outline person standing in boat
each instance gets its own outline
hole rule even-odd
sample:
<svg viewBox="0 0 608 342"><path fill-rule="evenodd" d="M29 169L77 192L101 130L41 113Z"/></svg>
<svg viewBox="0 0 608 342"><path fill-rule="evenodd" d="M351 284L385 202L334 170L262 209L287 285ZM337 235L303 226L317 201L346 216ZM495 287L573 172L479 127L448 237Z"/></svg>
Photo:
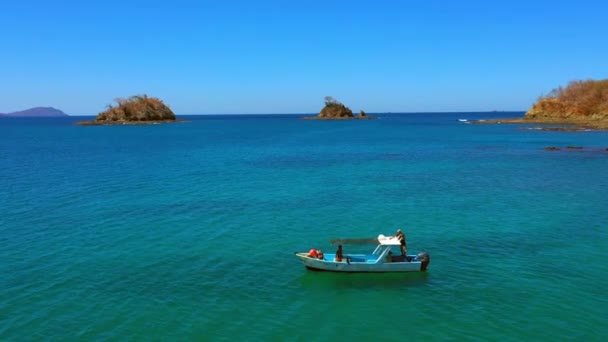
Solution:
<svg viewBox="0 0 608 342"><path fill-rule="evenodd" d="M349 257L345 257L343 256L343 252L342 245L339 245L335 255L335 257L334 261L339 262L346 261L349 265L351 261Z"/></svg>
<svg viewBox="0 0 608 342"><path fill-rule="evenodd" d="M404 234L401 229L397 229L396 237L398 238L401 244L400 247L402 255L403 256L405 257L406 255L406 238Z"/></svg>
<svg viewBox="0 0 608 342"><path fill-rule="evenodd" d="M343 252L342 245L339 245L335 255L335 261L338 262L342 262L343 258Z"/></svg>

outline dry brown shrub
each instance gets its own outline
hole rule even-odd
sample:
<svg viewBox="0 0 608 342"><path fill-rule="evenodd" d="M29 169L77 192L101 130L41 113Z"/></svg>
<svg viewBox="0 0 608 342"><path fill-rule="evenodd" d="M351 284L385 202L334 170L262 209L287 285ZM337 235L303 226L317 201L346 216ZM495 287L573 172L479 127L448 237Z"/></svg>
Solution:
<svg viewBox="0 0 608 342"><path fill-rule="evenodd" d="M107 110L98 114L96 121L148 121L171 120L175 120L175 115L168 106L163 103L160 99L143 95L138 95L127 98L119 98L115 99L117 106L108 105Z"/></svg>
<svg viewBox="0 0 608 342"><path fill-rule="evenodd" d="M565 88L559 87L555 89L536 103L531 111L532 116L542 116L544 113L548 115L557 115L563 117L585 117L596 116L600 118L608 117L608 80L576 80L570 82Z"/></svg>

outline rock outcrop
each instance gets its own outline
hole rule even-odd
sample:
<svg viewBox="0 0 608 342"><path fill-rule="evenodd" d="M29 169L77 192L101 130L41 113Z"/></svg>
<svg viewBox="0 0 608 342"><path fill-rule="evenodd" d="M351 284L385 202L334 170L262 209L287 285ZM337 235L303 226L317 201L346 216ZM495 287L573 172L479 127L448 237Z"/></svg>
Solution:
<svg viewBox="0 0 608 342"><path fill-rule="evenodd" d="M118 105L116 106L108 105L107 110L99 113L94 121L89 121L79 122L80 125L95 125L118 124L139 124L160 123L182 121L177 119L172 110L159 99L143 95L141 96L132 96L126 99L120 98L115 100Z"/></svg>
<svg viewBox="0 0 608 342"><path fill-rule="evenodd" d="M359 115L355 116L350 108L346 106L332 97L328 95L325 99L325 106L321 110L319 114L315 117L306 117L302 119L315 120L331 120L354 119L371 119L375 117L367 116L363 110Z"/></svg>
<svg viewBox="0 0 608 342"><path fill-rule="evenodd" d="M354 116L351 109L347 107L343 104L337 101L331 97L325 97L325 105L320 112L318 116L320 118L353 118Z"/></svg>

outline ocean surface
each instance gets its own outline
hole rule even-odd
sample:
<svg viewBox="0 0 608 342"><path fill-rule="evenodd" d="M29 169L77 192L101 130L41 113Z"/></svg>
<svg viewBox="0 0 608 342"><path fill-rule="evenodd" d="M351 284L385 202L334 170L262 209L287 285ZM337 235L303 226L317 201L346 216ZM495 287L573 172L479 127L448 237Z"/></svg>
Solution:
<svg viewBox="0 0 608 342"><path fill-rule="evenodd" d="M600 341L608 335L608 150L608 132L552 132L526 129L521 125L469 125L458 120L520 116L524 113L433 113L424 114L380 114L376 121L307 121L291 115L188 116L189 122L165 125L127 126L74 126L83 117L50 119L0 118L0 341L128 340L271 341L386 341L409 340L501 341L560 340ZM432 256L428 272L405 274L338 274L308 271L292 253L317 248L333 254L332 238L360 238L394 234L398 227L406 232L409 253L425 250ZM368 251L365 247L345 246L345 253ZM584 149L543 150L547 147L580 146Z"/></svg>

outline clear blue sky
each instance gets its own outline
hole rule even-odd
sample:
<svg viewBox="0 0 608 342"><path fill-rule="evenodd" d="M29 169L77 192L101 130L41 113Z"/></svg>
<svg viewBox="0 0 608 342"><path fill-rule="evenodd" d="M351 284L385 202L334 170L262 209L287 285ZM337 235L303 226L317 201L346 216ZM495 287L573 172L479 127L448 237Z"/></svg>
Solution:
<svg viewBox="0 0 608 342"><path fill-rule="evenodd" d="M387 112L525 110L542 94L573 79L608 78L608 1L434 1L430 0L320 1L117 1L50 1L2 0L0 11L0 112L10 112L36 106L54 106L72 115L95 115L115 98L144 93L162 98L177 114L286 113L314 113L322 108L324 96L331 95L358 111Z"/></svg>

